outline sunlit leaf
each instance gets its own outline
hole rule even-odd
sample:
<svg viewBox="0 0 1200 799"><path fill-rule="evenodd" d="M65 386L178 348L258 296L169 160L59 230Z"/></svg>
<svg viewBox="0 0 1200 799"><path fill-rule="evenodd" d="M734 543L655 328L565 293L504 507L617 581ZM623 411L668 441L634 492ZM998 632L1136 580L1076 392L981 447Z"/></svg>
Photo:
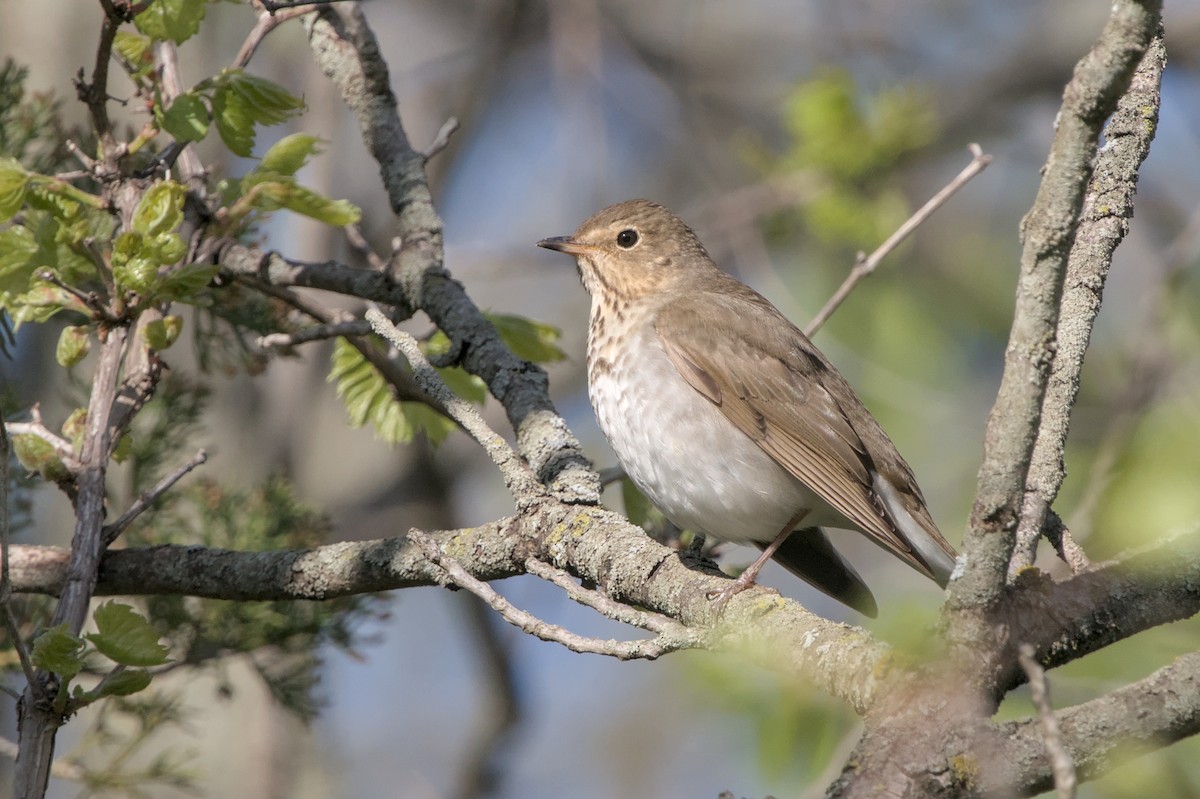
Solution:
<svg viewBox="0 0 1200 799"><path fill-rule="evenodd" d="M178 96L167 110L162 113L161 124L163 129L180 142L201 141L207 135L209 126L209 111L201 97L189 91Z"/></svg>
<svg viewBox="0 0 1200 799"><path fill-rule="evenodd" d="M207 3L200 0L152 0L148 7L135 17L134 21L137 28L143 33L154 39L169 40L179 44L197 33L205 15Z"/></svg>
<svg viewBox="0 0 1200 799"><path fill-rule="evenodd" d="M518 357L537 363L557 361L566 359L566 353L555 344L561 336L561 331L552 326L519 316L504 314L486 313L487 318L491 321L506 344Z"/></svg>
<svg viewBox="0 0 1200 799"><path fill-rule="evenodd" d="M30 654L33 665L37 668L52 672L65 679L73 677L83 669L82 651L85 643L70 632L67 624L64 623L46 630L35 639Z"/></svg>
<svg viewBox="0 0 1200 799"><path fill-rule="evenodd" d="M263 156L256 170L264 172L288 176L294 176L305 164L309 157L319 152L321 141L318 137L303 133L296 133L284 137L271 147Z"/></svg>
<svg viewBox="0 0 1200 799"><path fill-rule="evenodd" d="M90 328L86 326L67 326L62 331L58 340L55 353L57 362L62 366L68 368L75 365L86 356L90 348Z"/></svg>
<svg viewBox="0 0 1200 799"><path fill-rule="evenodd" d="M85 636L103 655L120 664L143 667L161 665L168 662L167 648L159 643L159 636L149 622L128 605L110 601L97 608L93 617L99 632Z"/></svg>
<svg viewBox="0 0 1200 799"><path fill-rule="evenodd" d="M162 318L151 321L142 328L142 334L147 345L156 350L164 350L170 347L177 339L183 328L183 319L176 315L167 315Z"/></svg>
<svg viewBox="0 0 1200 799"><path fill-rule="evenodd" d="M24 203L26 191L29 184L30 176L16 159L9 157L1 157L0 162L0 222L6 221L19 212Z"/></svg>

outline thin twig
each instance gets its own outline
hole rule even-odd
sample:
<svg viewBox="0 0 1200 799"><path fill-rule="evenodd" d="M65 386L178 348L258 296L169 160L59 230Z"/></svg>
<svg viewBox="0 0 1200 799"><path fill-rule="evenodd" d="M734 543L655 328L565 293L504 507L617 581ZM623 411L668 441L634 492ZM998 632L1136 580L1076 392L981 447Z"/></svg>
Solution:
<svg viewBox="0 0 1200 799"><path fill-rule="evenodd" d="M486 583L475 578L453 558L443 553L429 536L413 529L407 538L421 549L432 562L445 571L449 582L475 594L502 616L507 622L542 640L559 643L572 651L610 656L621 660L640 659L655 659L665 654L682 649L694 648L700 645L700 637L688 631L683 635L660 635L652 639L625 641L584 637L538 618L514 606Z"/></svg>
<svg viewBox="0 0 1200 799"><path fill-rule="evenodd" d="M387 261L379 256L374 250L364 236L358 224L350 224L343 227L348 243L366 259L373 269L382 273L387 269Z"/></svg>
<svg viewBox="0 0 1200 799"><path fill-rule="evenodd" d="M98 318L110 321L116 321L101 302L98 296L93 292L84 292L64 281L49 269L38 270L35 276L39 279L52 284L74 297L85 307L93 311Z"/></svg>
<svg viewBox="0 0 1200 799"><path fill-rule="evenodd" d="M520 508L545 495L545 489L527 465L503 438L490 428L474 406L450 390L421 351L415 338L395 327L379 310L372 308L364 314L377 333L395 346L409 362L418 386L444 406L447 413L465 429L484 449L500 470L512 495Z"/></svg>
<svg viewBox="0 0 1200 799"><path fill-rule="evenodd" d="M646 612L616 601L597 590L584 588L570 574L547 563L530 557L525 563L526 568L529 573L551 582L564 590L569 598L579 604L589 607L614 620L656 633L677 635L684 634L687 628L670 618L659 614Z"/></svg>
<svg viewBox="0 0 1200 799"><path fill-rule="evenodd" d="M881 260L889 254L919 226L970 180L985 169L992 162L992 156L983 153L979 145L974 143L968 146L973 157L971 162L949 183L929 200L896 230L890 237L867 257L860 253L855 265L843 283L804 330L805 334L811 337L820 328L847 297L859 282L874 272Z"/></svg>
<svg viewBox="0 0 1200 799"><path fill-rule="evenodd" d="M421 154L426 162L433 158L447 147L453 134L457 131L460 125L459 121L456 117L450 116L442 125L435 136L434 140L430 144Z"/></svg>
<svg viewBox="0 0 1200 799"><path fill-rule="evenodd" d="M39 420L28 422L8 422L4 424L8 434L13 436L20 435L32 435L50 444L65 466L71 473L76 474L81 469L81 465L75 454L72 444L45 427Z"/></svg>
<svg viewBox="0 0 1200 799"><path fill-rule="evenodd" d="M272 333L259 337L256 342L259 347L265 349L279 349L292 347L300 344L332 338L369 335L373 330L371 324L363 319L351 319L347 320L311 326L291 333Z"/></svg>
<svg viewBox="0 0 1200 799"><path fill-rule="evenodd" d="M140 495L122 515L104 528L104 542L107 547L140 515L144 512L163 494L184 476L207 460L207 452L201 448L191 459L163 478L153 487Z"/></svg>
<svg viewBox="0 0 1200 799"><path fill-rule="evenodd" d="M264 11L259 14L255 25L247 36L232 64L232 68L244 68L252 58L258 47L268 34L283 23L312 12L314 3L309 2L281 10L279 7L271 8L264 3Z"/></svg>
<svg viewBox="0 0 1200 799"><path fill-rule="evenodd" d="M1044 670L1035 657L1034 647L1027 643L1021 645L1018 652L1018 661L1028 677L1032 700L1037 710L1044 734L1045 746L1051 765L1058 799L1075 799L1077 780L1073 761L1070 754L1065 748L1059 726L1049 699L1049 689Z"/></svg>

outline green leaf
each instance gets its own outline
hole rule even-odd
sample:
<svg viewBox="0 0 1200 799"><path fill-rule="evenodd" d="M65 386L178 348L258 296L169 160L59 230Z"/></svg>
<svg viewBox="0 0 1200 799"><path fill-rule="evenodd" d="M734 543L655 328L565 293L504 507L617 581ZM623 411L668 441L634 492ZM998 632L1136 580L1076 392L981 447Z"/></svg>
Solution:
<svg viewBox="0 0 1200 799"><path fill-rule="evenodd" d="M309 157L320 152L321 141L318 137L303 133L294 133L281 139L264 154L258 166L257 171L288 176L294 176L305 164Z"/></svg>
<svg viewBox="0 0 1200 799"><path fill-rule="evenodd" d="M519 316L503 314L487 313L485 315L495 327L506 344L518 357L536 363L564 360L568 356L556 344L562 333L555 327Z"/></svg>
<svg viewBox="0 0 1200 799"><path fill-rule="evenodd" d="M86 356L90 348L90 328L86 326L66 326L61 333L56 348L56 360L61 366L68 368L75 365Z"/></svg>
<svg viewBox="0 0 1200 799"><path fill-rule="evenodd" d="M67 624L64 623L46 630L34 640L31 655L32 664L37 668L52 672L67 680L78 674L84 666L82 655L84 643L81 639L70 632Z"/></svg>
<svg viewBox="0 0 1200 799"><path fill-rule="evenodd" d="M165 179L156 183L147 190L140 200L134 212L131 225L132 230L146 236L153 237L172 232L182 223L185 192L183 185Z"/></svg>
<svg viewBox="0 0 1200 799"><path fill-rule="evenodd" d="M143 33L154 39L174 41L177 45L196 34L205 15L207 3L202 0L153 0L149 6L134 19L136 27Z"/></svg>
<svg viewBox="0 0 1200 799"><path fill-rule="evenodd" d="M351 203L345 200L333 200L313 190L295 183L294 179L285 177L278 180L265 180L255 183L256 198L255 207L268 211L285 208L333 226L339 227L358 222L361 217L361 211Z"/></svg>
<svg viewBox="0 0 1200 799"><path fill-rule="evenodd" d="M39 249L38 244L32 231L24 226L16 225L0 231L0 307L10 308L10 295L22 294L30 288L30 282L37 265L34 259Z"/></svg>
<svg viewBox="0 0 1200 799"><path fill-rule="evenodd" d="M72 411L62 425L61 430L63 437L70 441L78 453L82 447L82 438L86 430L87 408L79 407Z"/></svg>
<svg viewBox="0 0 1200 799"><path fill-rule="evenodd" d="M378 436L388 443L408 443L412 438L414 431L401 403L395 397L387 383L370 362L351 344L342 337L335 342L332 360L334 365L327 380L336 384L336 393L342 400L349 416L350 425L357 428L369 423L374 427Z"/></svg>
<svg viewBox="0 0 1200 799"><path fill-rule="evenodd" d="M87 635L87 639L105 656L122 665L145 667L166 664L168 660L166 647L158 643L160 637L149 622L128 605L111 601L103 604L95 612L94 617L99 633Z"/></svg>
<svg viewBox="0 0 1200 799"><path fill-rule="evenodd" d="M161 114L160 126L179 142L201 141L207 135L210 121L209 110L199 95L189 92L178 96L167 110Z"/></svg>
<svg viewBox="0 0 1200 799"><path fill-rule="evenodd" d="M119 30L115 35L113 47L129 64L137 65L150 55L152 44L148 37L140 35L124 30Z"/></svg>
<svg viewBox="0 0 1200 799"><path fill-rule="evenodd" d="M447 368L437 368L437 371L450 390L461 397L476 404L482 404L486 401L487 393L486 384L479 378L458 367L451 367Z"/></svg>
<svg viewBox="0 0 1200 799"><path fill-rule="evenodd" d="M6 221L18 213L24 204L26 191L30 180L30 175L15 158L3 157L0 161L0 222Z"/></svg>
<svg viewBox="0 0 1200 799"><path fill-rule="evenodd" d="M39 474L46 479L54 481L69 479L70 474L59 455L52 445L40 437L30 434L12 436L12 446L19 463L27 472Z"/></svg>
<svg viewBox="0 0 1200 799"><path fill-rule="evenodd" d="M220 136L230 150L241 157L250 157L254 144L257 124L272 125L282 122L298 113L304 106L303 100L292 95L279 85L265 79L249 75L239 70L228 70L218 77L212 97L213 115Z"/></svg>
<svg viewBox="0 0 1200 799"><path fill-rule="evenodd" d="M142 691L150 685L152 678L149 672L143 669L134 669L111 674L104 679L101 684L97 686L98 692L96 698L111 696L127 696Z"/></svg>
<svg viewBox="0 0 1200 799"><path fill-rule="evenodd" d="M197 295L208 286L220 270L220 266L216 264L189 264L170 271L160 288L160 293L167 298L184 302L191 302L195 300Z"/></svg>
<svg viewBox="0 0 1200 799"><path fill-rule="evenodd" d="M177 339L183 328L183 319L176 315L167 315L160 319L153 320L145 325L142 330L143 337L148 346L159 351L169 348Z"/></svg>
<svg viewBox="0 0 1200 799"><path fill-rule="evenodd" d="M416 402L404 402L402 405L407 419L413 428L422 432L433 446L437 446L452 432L457 429L457 425L450 419L422 403Z"/></svg>

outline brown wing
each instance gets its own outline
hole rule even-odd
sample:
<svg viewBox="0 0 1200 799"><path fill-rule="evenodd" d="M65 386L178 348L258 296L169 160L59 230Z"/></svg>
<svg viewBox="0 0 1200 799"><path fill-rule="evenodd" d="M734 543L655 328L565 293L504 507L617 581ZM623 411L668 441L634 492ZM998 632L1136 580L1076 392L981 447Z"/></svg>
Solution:
<svg viewBox="0 0 1200 799"><path fill-rule="evenodd" d="M931 578L935 575L899 534L872 486L872 472L882 465L896 475L907 505L915 503L942 545L951 552L930 520L908 466L845 382L807 338L763 298L730 277L719 292L693 292L662 307L655 323L665 351L687 382L716 405L724 415L786 469L885 548ZM886 449L880 465L859 434L866 418L874 428L869 433L874 450ZM688 329L687 340L663 334L663 330ZM736 324L739 333L733 337L726 332Z"/></svg>

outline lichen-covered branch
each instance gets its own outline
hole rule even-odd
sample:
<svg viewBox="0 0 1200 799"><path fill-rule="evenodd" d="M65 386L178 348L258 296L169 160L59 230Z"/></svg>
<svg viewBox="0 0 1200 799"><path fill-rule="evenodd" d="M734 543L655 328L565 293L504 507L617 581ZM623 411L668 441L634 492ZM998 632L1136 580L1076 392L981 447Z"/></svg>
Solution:
<svg viewBox="0 0 1200 799"><path fill-rule="evenodd" d="M1102 126L1114 109L1159 27L1161 3L1156 0L1116 0L1107 24L1094 47L1079 63L1065 91L1054 138L1036 199L1022 223L1023 244L1015 310L1001 385L987 425L977 492L964 545L966 568L950 586L950 635L968 645L987 639L990 628L976 610L995 607L1002 599L1029 465L1038 432L1056 341L1064 279L1095 157Z"/></svg>
<svg viewBox="0 0 1200 799"><path fill-rule="evenodd" d="M1139 169L1147 156L1157 127L1161 83L1166 57L1160 26L1105 128L1105 147L1098 153L1067 265L1052 367L1048 379L1039 428L1026 481L1026 495L1018 531L1017 546L1009 571L1010 575L1033 563L1047 508L1054 502L1066 474L1064 454L1072 409L1077 396L1084 359L1115 249L1128 233Z"/></svg>

